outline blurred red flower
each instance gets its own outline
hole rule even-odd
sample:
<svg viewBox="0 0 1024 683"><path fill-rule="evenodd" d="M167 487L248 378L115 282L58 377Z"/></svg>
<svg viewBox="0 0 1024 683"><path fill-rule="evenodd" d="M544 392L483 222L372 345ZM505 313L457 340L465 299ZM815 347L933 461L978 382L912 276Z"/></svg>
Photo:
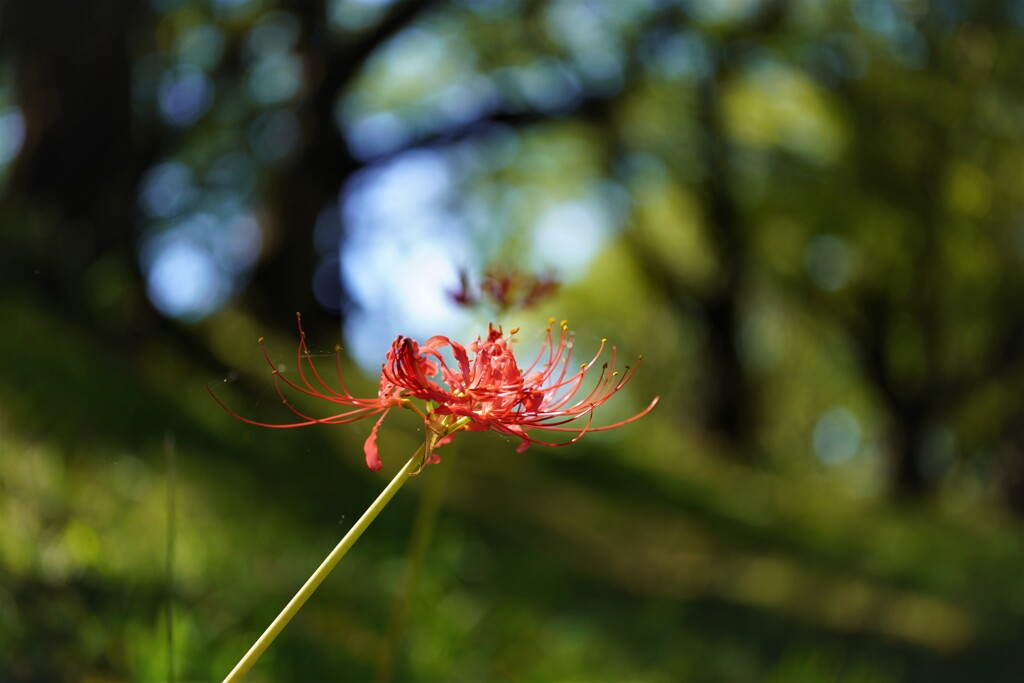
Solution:
<svg viewBox="0 0 1024 683"><path fill-rule="evenodd" d="M555 293L560 285L558 280L552 273L536 274L500 266L490 266L484 272L479 285L479 292L474 292L467 271L461 271L459 275L459 289L448 292L453 302L464 307L471 307L486 301L500 313L517 308L531 308Z"/></svg>

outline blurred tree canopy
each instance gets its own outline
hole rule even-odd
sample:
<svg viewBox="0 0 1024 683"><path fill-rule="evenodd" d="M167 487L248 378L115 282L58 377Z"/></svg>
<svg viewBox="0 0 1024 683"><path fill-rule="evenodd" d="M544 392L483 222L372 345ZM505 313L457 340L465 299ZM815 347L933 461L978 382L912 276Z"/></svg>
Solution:
<svg viewBox="0 0 1024 683"><path fill-rule="evenodd" d="M239 397L267 391L244 340L265 333L287 349L296 309L327 345L337 325L357 362L372 374L382 344L399 333L428 335L487 322L452 304L460 272L477 277L492 264L559 278L555 299L499 323L571 315L582 345L607 334L625 350L646 355L632 398L663 396L648 433L591 446L596 465L559 459L527 470L540 490L573 481L581 517L558 521L455 483L459 531L441 539L455 564L480 545L453 540L493 532L526 543L498 514L500 504L536 516L542 556L558 555L559 531L580 535L579 550L605 563L587 581L669 586L670 601L702 596L764 607L773 617L741 630L737 643L763 636L779 611L812 632L855 631L872 643L846 674L932 680L945 670L926 653L967 652L945 676L979 667L998 678L1018 657L1007 642L1023 625L1019 596L1007 606L975 586L965 607L952 598L975 574L966 562L933 576L925 566L974 532L921 521L920 510L1024 510L1024 171L1024 3L1019 0L437 0L119 0L94 4L40 0L0 4L0 272L12 360L0 416L8 434L0 483L12 499L8 520L33 519L92 564L96 525L72 526L76 503L39 503L48 478L11 464L27 444L57 439L67 467L96 444L131 450L152 467L166 458L165 433L180 435L184 482L238 475L249 492L263 481L285 481L280 510L318 490L308 520L331 519L332 489L323 478L287 470L263 444L248 465L237 435L194 390L212 378L241 379L226 389ZM590 496L603 491L606 506L644 499L643 484L655 487L659 513L708 556L665 554L676 541L622 521L618 533L647 542L647 563L622 560L579 519L612 519ZM729 642L718 661L667 667L668 676L808 680L834 673L833 659L786 658ZM55 664L34 650L2 659L16 681L61 678L83 662L100 660L98 679L165 674L142 655L114 655L99 635ZM80 612L112 590L86 580L86 591L13 550L0 567L17 575L20 588L0 593L0 617L16 623L55 585L84 598ZM739 575L764 570L771 586L798 585L892 607L897 616L848 623L748 586ZM757 545L735 488L763 486L760 511L773 519L762 557L745 565L732 556L733 575L716 589L704 564L717 542ZM803 518L821 513L816 486L862 504L915 503L910 519L858 528L853 511L828 532ZM992 589L1022 590L1005 569L1022 557L1009 532L977 542ZM255 583L183 627L212 640L268 589ZM579 661L569 650L534 669L472 663L456 677L560 677L558 663ZM132 576L149 611L162 605L160 573L126 562L103 571ZM210 550L196 553L221 569L198 575L181 600L200 604L206 581L225 580L242 562ZM560 624L590 646L608 632L617 606L597 600L609 619ZM688 633L651 598L640 610L648 633ZM825 575L895 528L862 575ZM661 680L656 667L610 653L611 676ZM402 672L423 676L443 673L447 655L414 651ZM374 486L348 464L332 464L357 500ZM493 610L529 628L536 613L507 599ZM569 566L544 589L552 596L586 564L569 551ZM312 630L372 632L372 624L322 622ZM477 464L472 473L502 491L515 486ZM215 667L225 657L208 642L192 654ZM339 655L311 662L309 674L329 676ZM299 638L283 645L282 663L302 660ZM912 537L921 542L902 566L894 549ZM204 476L199 453L228 449ZM280 539L298 524L266 513ZM843 551L832 546L848 530L865 535ZM76 641L49 623L45 643ZM441 595L448 584L431 574L425 590ZM971 625L987 619L1005 629L1000 636ZM144 513L153 524L164 508L152 500ZM326 449L326 437L309 435L307 449ZM648 664L669 655L640 647ZM71 502L95 494L60 488ZM207 522L231 507L202 508ZM786 508L788 490L808 507ZM616 455L635 446L641 463ZM318 551L292 544L300 560ZM239 532L217 526L222 541Z"/></svg>
<svg viewBox="0 0 1024 683"><path fill-rule="evenodd" d="M884 2L362 3L154 2L92 8L16 3L4 8L9 144L3 202L8 273L42 287L72 316L91 326L99 318L173 330L150 311L149 299L166 315L194 321L234 301L269 327L281 327L291 309L337 317L355 304L340 270L352 197L366 173L425 150L448 166L450 228L468 240L470 268L523 248L552 206L583 201L628 248L673 323L696 337L689 387L698 398L685 408L734 458L764 460L765 388L779 386L795 342L767 341L758 326L785 330L794 316L806 318L844 349L882 433L892 491L915 496L934 488L956 462L983 469L1002 483L1011 505L1024 505L1017 411L1012 399L1024 331L1020 300L1019 151L1015 122L1019 4ZM979 397L993 407L977 417Z"/></svg>

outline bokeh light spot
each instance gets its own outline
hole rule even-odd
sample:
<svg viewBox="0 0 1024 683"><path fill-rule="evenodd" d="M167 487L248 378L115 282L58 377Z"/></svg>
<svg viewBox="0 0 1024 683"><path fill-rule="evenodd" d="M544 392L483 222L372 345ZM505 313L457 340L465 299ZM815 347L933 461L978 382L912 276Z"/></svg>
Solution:
<svg viewBox="0 0 1024 683"><path fill-rule="evenodd" d="M172 221L161 221L144 233L139 252L140 264L146 278L148 294L155 307L166 315L190 322L204 317L221 306L225 300L242 286L262 250L262 231L256 218L233 195L207 192L202 201L205 210L187 214Z"/></svg>
<svg viewBox="0 0 1024 683"><path fill-rule="evenodd" d="M852 274L853 268L853 259L849 248L844 240L834 235L825 235L815 236L808 244L805 250L804 260L808 275L812 282L824 291L833 292L837 291L847 284Z"/></svg>
<svg viewBox="0 0 1024 683"><path fill-rule="evenodd" d="M259 224L253 216L245 213L236 213L219 222L208 230L210 250L218 265L224 272L233 274L245 271L252 267L258 258L262 247L262 235Z"/></svg>
<svg viewBox="0 0 1024 683"><path fill-rule="evenodd" d="M155 258L147 274L148 293L151 301L164 315L186 320L199 319L216 308L222 301L223 283L213 259L207 251L187 237L175 236L156 253Z"/></svg>
<svg viewBox="0 0 1024 683"><path fill-rule="evenodd" d="M190 168L178 162L164 162L153 167L142 177L139 201L144 211L153 217L166 218L179 214L192 203L197 194L195 177Z"/></svg>
<svg viewBox="0 0 1024 683"><path fill-rule="evenodd" d="M409 138L410 130L397 115L390 112L381 112L358 118L345 126L345 136L353 155L360 159L367 160L394 150L403 145Z"/></svg>
<svg viewBox="0 0 1024 683"><path fill-rule="evenodd" d="M556 269L568 277L579 277L599 252L613 231L608 214L590 198L559 203L543 214L535 227L532 248L532 262L542 268Z"/></svg>
<svg viewBox="0 0 1024 683"><path fill-rule="evenodd" d="M18 107L6 107L0 111L0 165L5 165L14 159L18 154L23 146L25 135L25 125L23 115Z"/></svg>
<svg viewBox="0 0 1024 683"><path fill-rule="evenodd" d="M192 64L203 69L211 69L216 66L224 51L224 35L215 25L204 23L189 28L181 34L177 46L178 56L181 62Z"/></svg>
<svg viewBox="0 0 1024 683"><path fill-rule="evenodd" d="M377 22L388 5L392 4L392 0L332 0L328 7L328 20L333 27L349 31L360 31L369 27Z"/></svg>
<svg viewBox="0 0 1024 683"><path fill-rule="evenodd" d="M288 101L298 93L302 84L303 72L302 62L296 55L289 53L274 53L259 60L252 70L248 82L248 92L254 102L260 104L279 104Z"/></svg>
<svg viewBox="0 0 1024 683"><path fill-rule="evenodd" d="M160 113L167 124L177 127L186 127L198 121L211 107L214 97L214 87L212 82L197 66L186 64L167 71L161 81L158 94Z"/></svg>
<svg viewBox="0 0 1024 683"><path fill-rule="evenodd" d="M861 442L861 430L860 423L850 411L842 407L838 407L830 410L821 416L815 426L812 439L814 451L819 461L827 465L837 465L850 459L860 450Z"/></svg>
<svg viewBox="0 0 1024 683"><path fill-rule="evenodd" d="M291 14L285 12L278 11L269 13L250 33L247 44L252 54L258 57L265 57L273 54L286 52L295 46L301 32L301 27L298 19Z"/></svg>

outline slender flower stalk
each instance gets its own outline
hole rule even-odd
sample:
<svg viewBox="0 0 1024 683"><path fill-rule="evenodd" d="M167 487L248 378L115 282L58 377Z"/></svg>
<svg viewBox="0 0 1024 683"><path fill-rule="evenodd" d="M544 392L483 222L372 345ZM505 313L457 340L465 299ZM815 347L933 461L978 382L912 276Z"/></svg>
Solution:
<svg viewBox="0 0 1024 683"><path fill-rule="evenodd" d="M593 426L594 411L625 386L635 373L636 366L616 369L617 354L613 345L608 360L601 362L608 342L603 339L596 354L577 368L572 363L574 340L564 319L554 332L554 319L550 319L540 351L524 369L519 365L513 350L517 328L507 336L490 324L486 335L464 346L444 336L432 337L422 344L403 336L397 337L383 362L377 396L364 398L353 395L343 381L339 347L335 362L336 386L328 383L314 362L298 317L299 342L296 354L297 377L291 379L278 370L260 338L259 343L273 375L275 390L282 402L298 419L284 423L264 423L239 415L214 396L214 400L238 420L265 427L278 428L344 424L373 416L379 416L363 446L368 467L376 472L383 466L378 454L377 435L382 422L392 408L410 409L424 421L424 443L224 680L237 681L251 667L408 478L439 459L435 451L461 431L493 431L519 439L518 453L533 445L564 446L578 441L584 434L619 427L641 418L656 406L657 396L641 412L612 424ZM336 409L323 417L311 416L288 400L288 391L326 402ZM546 433L562 434L563 440L537 437Z"/></svg>
<svg viewBox="0 0 1024 683"><path fill-rule="evenodd" d="M379 648L373 679L374 683L389 683L393 680L395 663L416 595L419 579L431 544L454 463L432 472L422 491L412 523L412 528L406 553L400 590L393 599L389 624Z"/></svg>
<svg viewBox="0 0 1024 683"><path fill-rule="evenodd" d="M239 682L308 599L386 505L408 479L408 475L421 458L420 452L417 451L331 552L259 638L224 679L224 683Z"/></svg>

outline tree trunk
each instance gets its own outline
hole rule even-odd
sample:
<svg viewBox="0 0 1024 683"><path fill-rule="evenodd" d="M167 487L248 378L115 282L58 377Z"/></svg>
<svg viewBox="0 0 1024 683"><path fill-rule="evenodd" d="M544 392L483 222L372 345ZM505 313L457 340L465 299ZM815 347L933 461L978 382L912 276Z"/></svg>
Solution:
<svg viewBox="0 0 1024 683"><path fill-rule="evenodd" d="M58 0L4 3L0 8L0 44L5 45L14 69L15 93L25 121L25 143L12 168L0 206L0 238L4 247L4 277L16 279L44 292L69 317L89 324L94 315L109 315L124 320L129 310L148 309L135 258L134 212L136 181L155 155L154 146L145 144L133 123L131 92L132 57L131 40L150 17L138 4L125 0L96 3L68 3Z"/></svg>

